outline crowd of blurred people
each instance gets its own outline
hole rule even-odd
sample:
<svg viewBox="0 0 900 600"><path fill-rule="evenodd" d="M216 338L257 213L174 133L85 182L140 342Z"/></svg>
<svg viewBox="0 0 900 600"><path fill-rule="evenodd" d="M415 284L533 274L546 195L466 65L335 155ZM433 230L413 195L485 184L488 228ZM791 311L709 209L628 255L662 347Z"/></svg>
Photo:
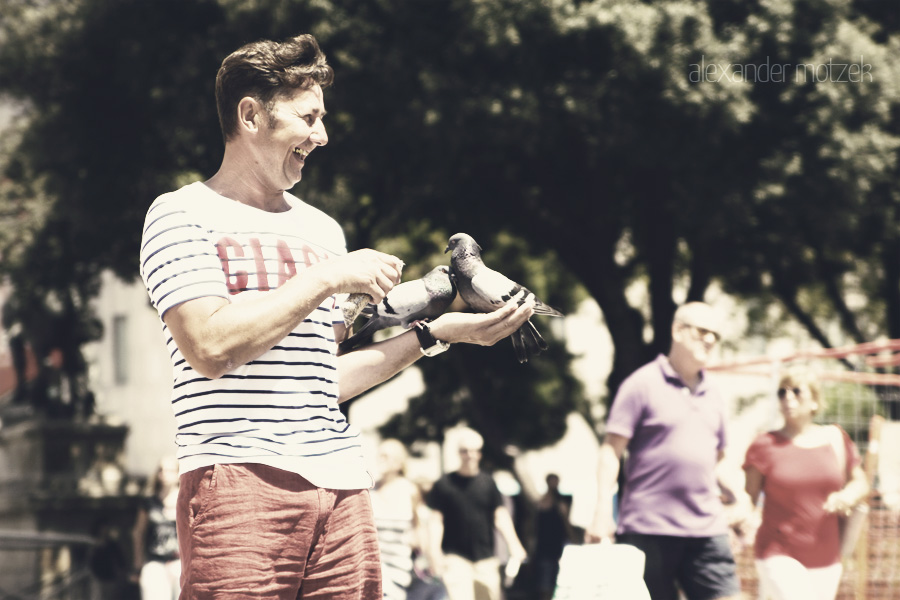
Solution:
<svg viewBox="0 0 900 600"><path fill-rule="evenodd" d="M525 586L539 590L541 598L552 598L563 547L578 538L568 519L572 498L559 491L560 477L551 473L546 476L547 490L538 500L533 523L533 551L529 555L518 534L508 504L491 473L481 469L483 437L473 429L462 428L456 431L456 449L459 455L459 468L422 487L408 479L405 472L408 452L402 443L394 439L383 440L378 447L375 485L371 497L381 554L384 598L391 600L502 600L505 590L515 583L521 565L528 560L531 573ZM503 542L502 562L495 531Z"/></svg>

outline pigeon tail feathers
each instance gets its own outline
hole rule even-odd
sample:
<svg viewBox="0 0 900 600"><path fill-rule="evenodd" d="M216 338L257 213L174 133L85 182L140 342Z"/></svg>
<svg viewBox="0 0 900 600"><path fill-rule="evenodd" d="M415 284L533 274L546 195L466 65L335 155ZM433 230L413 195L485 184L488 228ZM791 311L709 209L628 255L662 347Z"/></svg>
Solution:
<svg viewBox="0 0 900 600"><path fill-rule="evenodd" d="M530 320L511 335L511 339L518 362L523 363L527 362L530 357L536 356L550 347Z"/></svg>

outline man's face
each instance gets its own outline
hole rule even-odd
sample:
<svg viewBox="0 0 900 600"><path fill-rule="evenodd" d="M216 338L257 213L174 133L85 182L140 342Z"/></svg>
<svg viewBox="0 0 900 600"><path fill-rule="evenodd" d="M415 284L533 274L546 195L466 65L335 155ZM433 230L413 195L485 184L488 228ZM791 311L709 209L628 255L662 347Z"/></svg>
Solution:
<svg viewBox="0 0 900 600"><path fill-rule="evenodd" d="M481 448L472 444L461 444L459 447L461 465L460 470L464 472L477 472L480 463L481 455Z"/></svg>
<svg viewBox="0 0 900 600"><path fill-rule="evenodd" d="M275 101L269 113L262 113L261 118L259 144L261 155L258 160L265 163L259 165L265 174L268 184L278 190L288 190L301 180L303 168L307 157L312 150L327 143L328 139L322 118L326 115L322 88L317 85L309 89L298 90Z"/></svg>
<svg viewBox="0 0 900 600"><path fill-rule="evenodd" d="M398 474L402 471L403 463L403 458L390 447L386 445L382 444L379 448L378 452L376 469L378 477L380 478L387 474Z"/></svg>
<svg viewBox="0 0 900 600"><path fill-rule="evenodd" d="M717 322L713 314L709 313L705 310L698 310L681 321L676 321L673 331L673 344L678 344L701 366L705 366L711 357L712 350L719 341L720 337L718 331Z"/></svg>

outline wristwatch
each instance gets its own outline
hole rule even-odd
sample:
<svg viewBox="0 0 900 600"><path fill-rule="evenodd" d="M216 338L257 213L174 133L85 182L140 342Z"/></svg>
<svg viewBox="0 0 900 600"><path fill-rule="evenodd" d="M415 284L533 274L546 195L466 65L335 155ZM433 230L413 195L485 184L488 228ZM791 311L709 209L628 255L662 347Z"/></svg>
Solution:
<svg viewBox="0 0 900 600"><path fill-rule="evenodd" d="M449 349L451 344L437 339L432 334L427 324L423 321L417 321L414 327L420 345L420 349L423 355L429 357L435 356Z"/></svg>

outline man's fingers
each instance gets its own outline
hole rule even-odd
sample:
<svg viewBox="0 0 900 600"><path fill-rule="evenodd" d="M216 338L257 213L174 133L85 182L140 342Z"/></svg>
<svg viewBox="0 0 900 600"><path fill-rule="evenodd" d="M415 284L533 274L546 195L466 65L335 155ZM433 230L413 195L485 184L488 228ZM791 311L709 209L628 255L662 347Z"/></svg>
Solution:
<svg viewBox="0 0 900 600"><path fill-rule="evenodd" d="M391 276L384 273L378 274L373 286L377 287L382 296L384 296L393 289L396 283L395 279Z"/></svg>
<svg viewBox="0 0 900 600"><path fill-rule="evenodd" d="M509 305L503 307L486 316L486 324L484 331L486 335L485 344L491 346L508 337L520 328L533 314L533 304L529 305L526 304L521 306Z"/></svg>
<svg viewBox="0 0 900 600"><path fill-rule="evenodd" d="M373 250L371 252L373 257L385 266L386 266L391 277L398 281L402 274L402 270L405 264L401 259L393 255Z"/></svg>
<svg viewBox="0 0 900 600"><path fill-rule="evenodd" d="M531 294L521 305L517 307L511 317L511 321L515 324L515 329L524 324L534 313L534 298Z"/></svg>
<svg viewBox="0 0 900 600"><path fill-rule="evenodd" d="M515 319L521 319L521 324L533 315L533 310L535 305L533 294L529 294L525 298L525 292L523 291L510 299L506 304L491 314L499 321L510 318Z"/></svg>
<svg viewBox="0 0 900 600"><path fill-rule="evenodd" d="M371 296L373 303L379 303L392 288L400 283L404 264L402 260L395 256L371 249L364 249L352 252L345 257L343 270L347 278L346 283L349 289L345 291L365 293Z"/></svg>
<svg viewBox="0 0 900 600"><path fill-rule="evenodd" d="M394 260L386 260L381 263L381 274L389 279L392 287L400 282L402 275L402 270L404 263L395 257L389 257ZM384 291L389 291L389 287ZM381 285L380 280L378 285Z"/></svg>
<svg viewBox="0 0 900 600"><path fill-rule="evenodd" d="M489 314L487 318L488 323L486 329L491 333L494 338L493 344L507 337L520 328L533 314L534 303L533 299L519 305L514 298L497 310Z"/></svg>
<svg viewBox="0 0 900 600"><path fill-rule="evenodd" d="M527 302L534 303L534 293L529 293L526 289L522 289L507 301L507 305L519 306Z"/></svg>

